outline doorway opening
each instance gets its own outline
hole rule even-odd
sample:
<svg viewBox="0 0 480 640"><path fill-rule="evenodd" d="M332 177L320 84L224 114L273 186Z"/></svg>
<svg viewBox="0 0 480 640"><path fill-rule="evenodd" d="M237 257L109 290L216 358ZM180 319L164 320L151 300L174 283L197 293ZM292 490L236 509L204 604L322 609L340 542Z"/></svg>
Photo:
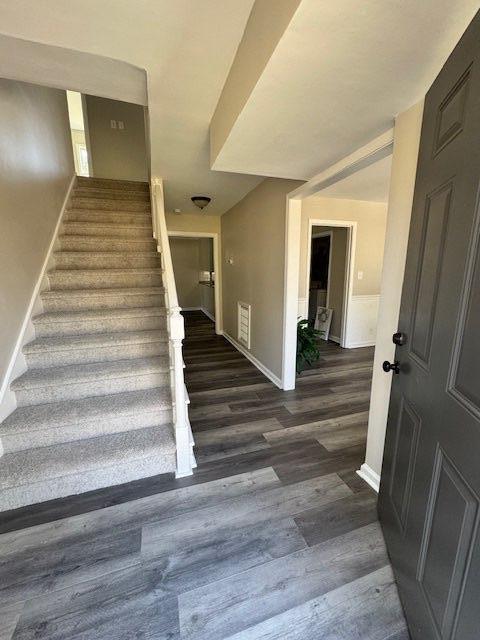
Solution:
<svg viewBox="0 0 480 640"><path fill-rule="evenodd" d="M73 152L76 175L88 177L91 176L91 165L89 157L89 152L87 144L86 123L83 96L79 92L67 90L67 101Z"/></svg>
<svg viewBox="0 0 480 640"><path fill-rule="evenodd" d="M211 320L215 323L215 331L219 336L222 332L222 318L220 302L221 276L219 269L219 243L218 234L213 233L170 231L169 237L177 294L182 311L201 311Z"/></svg>
<svg viewBox="0 0 480 640"><path fill-rule="evenodd" d="M353 237L357 227L353 221L342 225L341 221L330 221L334 224L324 222L320 220L310 219L308 227L308 243L307 264L310 268L306 270L308 281L306 285L306 307L308 319L313 326L323 332L322 338L345 346L346 326L348 307L350 301L351 285L351 265L353 261L354 244Z"/></svg>

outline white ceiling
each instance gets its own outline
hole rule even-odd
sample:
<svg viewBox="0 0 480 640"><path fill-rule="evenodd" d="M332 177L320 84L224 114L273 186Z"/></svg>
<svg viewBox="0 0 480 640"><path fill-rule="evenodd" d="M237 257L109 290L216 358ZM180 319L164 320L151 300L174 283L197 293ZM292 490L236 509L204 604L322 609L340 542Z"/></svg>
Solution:
<svg viewBox="0 0 480 640"><path fill-rule="evenodd" d="M207 210L209 215L222 213L238 201L262 179L210 171L208 135L210 121L242 35L254 0L14 0L0 0L0 33L125 61L147 70L152 154L152 173L164 177L167 209L181 208L185 212L202 214L190 201L191 195L202 194L210 195L213 199Z"/></svg>
<svg viewBox="0 0 480 640"><path fill-rule="evenodd" d="M317 192L313 197L326 197L338 199L346 199L388 203L388 200L392 159L391 155L387 157Z"/></svg>
<svg viewBox="0 0 480 640"><path fill-rule="evenodd" d="M395 116L422 98L454 46L479 7L477 0L302 0L250 95L243 96L244 105L214 163L214 168L287 178L308 179L392 127Z"/></svg>

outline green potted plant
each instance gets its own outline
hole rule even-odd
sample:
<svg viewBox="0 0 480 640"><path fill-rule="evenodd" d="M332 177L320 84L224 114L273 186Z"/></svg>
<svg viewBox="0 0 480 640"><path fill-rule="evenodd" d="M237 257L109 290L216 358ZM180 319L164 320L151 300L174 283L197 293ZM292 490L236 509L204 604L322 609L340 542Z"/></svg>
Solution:
<svg viewBox="0 0 480 640"><path fill-rule="evenodd" d="M300 319L297 324L297 339L296 362L296 370L299 375L307 366L311 366L320 356L320 351L318 345L319 338L324 335L324 331L316 330L313 325L313 322L306 319Z"/></svg>

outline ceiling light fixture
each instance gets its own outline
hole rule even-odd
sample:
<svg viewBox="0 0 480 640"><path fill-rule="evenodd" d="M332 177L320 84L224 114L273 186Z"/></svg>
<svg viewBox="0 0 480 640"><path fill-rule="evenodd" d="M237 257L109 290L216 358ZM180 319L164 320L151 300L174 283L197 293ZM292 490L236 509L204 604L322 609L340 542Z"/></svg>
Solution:
<svg viewBox="0 0 480 640"><path fill-rule="evenodd" d="M194 204L199 208L202 210L211 202L211 198L207 196L193 196L191 199Z"/></svg>

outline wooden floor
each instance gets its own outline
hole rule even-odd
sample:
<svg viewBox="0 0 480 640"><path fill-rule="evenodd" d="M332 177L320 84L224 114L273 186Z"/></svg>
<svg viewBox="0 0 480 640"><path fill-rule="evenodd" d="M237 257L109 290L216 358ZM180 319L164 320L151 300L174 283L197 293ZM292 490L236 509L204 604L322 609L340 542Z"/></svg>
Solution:
<svg viewBox="0 0 480 640"><path fill-rule="evenodd" d="M190 414L197 445L198 468L193 477L178 480L164 476L2 514L0 533L0 640L138 640L284 640L406 640L408 636L376 516L375 495L354 473L363 461L372 359L372 349L343 350L327 342L317 367L302 374L295 391L281 392L223 338L214 335L213 324L200 312L186 313L187 337L185 344L186 379L191 401Z"/></svg>

